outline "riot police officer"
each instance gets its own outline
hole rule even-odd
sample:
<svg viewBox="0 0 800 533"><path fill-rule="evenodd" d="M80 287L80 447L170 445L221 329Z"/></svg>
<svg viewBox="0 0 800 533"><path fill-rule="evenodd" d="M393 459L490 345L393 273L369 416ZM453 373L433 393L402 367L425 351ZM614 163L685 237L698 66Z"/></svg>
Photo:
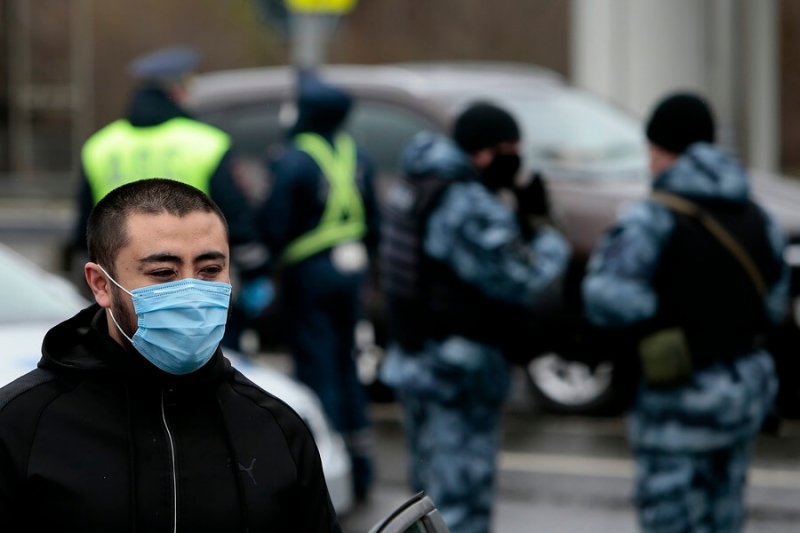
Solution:
<svg viewBox="0 0 800 533"><path fill-rule="evenodd" d="M526 338L525 325L534 311L557 299L570 254L567 242L552 226L521 217L499 199L501 190L516 191L519 203L544 204L529 193L542 188L520 189L514 187L521 161L519 153L520 133L515 119L503 109L489 103L475 103L456 119L453 134L455 141L430 133L420 133L403 152L404 178L387 194L381 244L381 270L393 341L381 370L381 379L395 390L404 412L404 422L409 448L409 473L412 489L430 494L452 533L488 533L490 526L502 408L510 386L510 370L506 359L512 346L536 340Z"/></svg>
<svg viewBox="0 0 800 533"><path fill-rule="evenodd" d="M582 289L586 316L591 324L614 335L617 345L631 347L629 358L616 360L618 365L640 368L641 382L630 410L629 439L637 464L635 499L643 531L741 531L744 519L743 491L754 440L776 394L777 383L773 361L760 342L770 325L781 322L788 303L789 270L783 260L784 236L773 218L751 199L748 174L736 160L714 145L714 122L710 107L701 96L680 92L667 97L654 108L646 128L653 179L651 197L628 208L598 244L590 260Z"/></svg>

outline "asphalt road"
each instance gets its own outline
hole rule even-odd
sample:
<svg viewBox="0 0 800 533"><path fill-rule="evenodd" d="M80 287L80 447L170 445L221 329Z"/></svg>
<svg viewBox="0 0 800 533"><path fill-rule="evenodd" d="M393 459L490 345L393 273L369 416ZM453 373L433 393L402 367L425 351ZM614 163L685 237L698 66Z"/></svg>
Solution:
<svg viewBox="0 0 800 533"><path fill-rule="evenodd" d="M629 499L633 473L633 466L625 443L623 418L589 418L553 416L539 412L535 405L518 399L510 404L504 421L505 435L500 461L499 487L494 524L495 533L550 532L559 531L600 533L607 532L624 533L637 531L636 518ZM778 436L762 436L758 442L756 456L749 478L747 531L768 533L800 531L800 421L785 421ZM375 404L372 410L377 440L377 486L369 501L357 507L341 521L345 533L363 533L411 495L405 484L406 455L397 406L393 404Z"/></svg>

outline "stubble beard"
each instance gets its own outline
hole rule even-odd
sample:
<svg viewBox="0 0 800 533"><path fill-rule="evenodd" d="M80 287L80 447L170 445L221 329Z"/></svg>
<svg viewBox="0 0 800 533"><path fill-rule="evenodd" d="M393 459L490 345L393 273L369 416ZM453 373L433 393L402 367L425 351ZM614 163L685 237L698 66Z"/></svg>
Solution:
<svg viewBox="0 0 800 533"><path fill-rule="evenodd" d="M138 328L138 319L135 314L127 297L118 288L114 287L111 291L111 311L119 326L127 337L132 339ZM133 348L130 342L123 337L124 346L129 349Z"/></svg>

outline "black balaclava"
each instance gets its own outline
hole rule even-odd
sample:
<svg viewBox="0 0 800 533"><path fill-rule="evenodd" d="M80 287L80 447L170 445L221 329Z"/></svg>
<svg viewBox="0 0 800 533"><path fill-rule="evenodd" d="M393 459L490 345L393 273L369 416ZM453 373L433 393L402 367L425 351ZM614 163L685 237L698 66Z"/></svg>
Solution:
<svg viewBox="0 0 800 533"><path fill-rule="evenodd" d="M647 124L646 133L648 140L653 144L665 150L678 154L683 153L687 147L696 142L714 143L715 133L714 119L711 111L705 100L698 96L690 93L677 93L663 99L655 108Z"/></svg>
<svg viewBox="0 0 800 533"><path fill-rule="evenodd" d="M483 149L494 147L503 142L517 142L520 138L519 128L513 117L506 111L492 104L485 102L478 102L470 106L456 118L453 129L453 138L460 148L469 154L473 154ZM480 172L481 181L491 190L495 190L513 186L514 179L519 169L521 162L519 154L507 154L497 153L491 163Z"/></svg>

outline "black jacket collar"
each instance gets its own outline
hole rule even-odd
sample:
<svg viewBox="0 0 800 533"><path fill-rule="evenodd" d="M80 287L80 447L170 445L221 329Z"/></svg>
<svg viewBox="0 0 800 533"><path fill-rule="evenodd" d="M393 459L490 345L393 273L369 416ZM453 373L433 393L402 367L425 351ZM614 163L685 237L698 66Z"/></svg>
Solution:
<svg viewBox="0 0 800 533"><path fill-rule="evenodd" d="M145 86L140 88L133 94L127 116L128 121L135 127L144 127L155 126L174 118L189 116L162 88Z"/></svg>
<svg viewBox="0 0 800 533"><path fill-rule="evenodd" d="M209 362L200 369L187 375L177 376L162 371L149 362L130 345L123 347L109 336L105 309L95 303L83 310L73 317L52 328L45 336L39 367L57 372L78 373L108 372L123 375L133 380L153 385L175 387L212 385L221 382L231 371L230 363L218 348Z"/></svg>

